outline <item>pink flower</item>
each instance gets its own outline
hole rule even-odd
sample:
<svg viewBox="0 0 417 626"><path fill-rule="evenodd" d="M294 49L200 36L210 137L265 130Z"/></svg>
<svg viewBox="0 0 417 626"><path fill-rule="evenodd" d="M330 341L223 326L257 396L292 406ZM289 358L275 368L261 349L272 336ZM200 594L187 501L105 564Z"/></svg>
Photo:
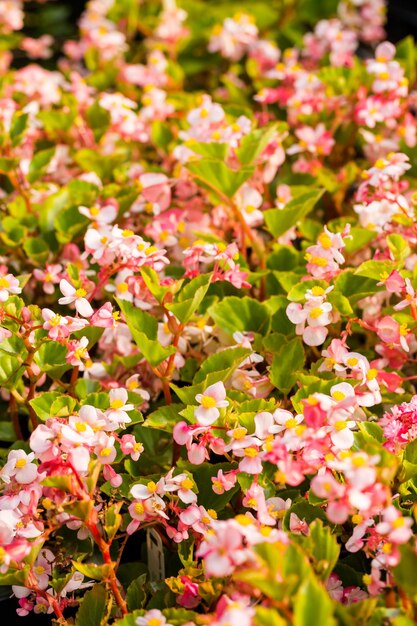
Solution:
<svg viewBox="0 0 417 626"><path fill-rule="evenodd" d="M156 609L152 609L146 613L143 617L136 618L135 622L137 626L172 626L172 624L169 624L166 619L163 615L160 610Z"/></svg>
<svg viewBox="0 0 417 626"><path fill-rule="evenodd" d="M127 390L123 388L111 389L109 393L110 401L110 407L105 414L111 425L117 427L130 422L131 420L127 413L134 410L134 405L127 403L128 395Z"/></svg>
<svg viewBox="0 0 417 626"><path fill-rule="evenodd" d="M37 559L33 567L33 573L37 581L37 586L41 589L47 589L49 582L49 578L52 574L52 565L55 560L55 555L51 551L47 549L41 550Z"/></svg>
<svg viewBox="0 0 417 626"><path fill-rule="evenodd" d="M305 519L301 520L294 512L291 512L290 517L289 527L291 532L297 534L309 535L309 528L308 524Z"/></svg>
<svg viewBox="0 0 417 626"><path fill-rule="evenodd" d="M133 461L137 461L144 449L143 444L139 442L136 442L134 435L127 434L122 436L120 441L120 445L122 452L126 455L130 455Z"/></svg>
<svg viewBox="0 0 417 626"><path fill-rule="evenodd" d="M104 465L113 463L116 457L117 452L114 446L115 438L112 436L109 437L105 432L100 432L97 438L97 443L94 449L94 453L96 454L98 460Z"/></svg>
<svg viewBox="0 0 417 626"><path fill-rule="evenodd" d="M104 478L108 481L112 487L116 489L120 487L123 483L123 479L121 475L116 473L112 466L107 463L103 465L103 474Z"/></svg>
<svg viewBox="0 0 417 626"><path fill-rule="evenodd" d="M82 287L77 289L69 283L65 278L60 281L60 289L64 296L58 300L59 304L64 305L74 303L78 313L84 317L90 317L93 315L94 311L86 297L87 291Z"/></svg>
<svg viewBox="0 0 417 626"><path fill-rule="evenodd" d="M97 310L92 316L90 322L92 326L100 327L105 328L111 328L118 324L119 313L113 311L113 308L110 302L107 302Z"/></svg>
<svg viewBox="0 0 417 626"><path fill-rule="evenodd" d="M85 368L85 364L89 359L89 355L87 349L89 342L87 337L83 336L79 341L72 341L68 343L68 351L66 357L67 362L74 366L78 366L82 372Z"/></svg>
<svg viewBox="0 0 417 626"><path fill-rule="evenodd" d="M54 285L59 283L60 279L60 275L62 271L62 265L58 264L47 264L45 270L45 271L35 268L33 272L34 277L39 281L43 282L43 289L45 293L49 294L53 294L55 290Z"/></svg>
<svg viewBox="0 0 417 626"><path fill-rule="evenodd" d="M199 425L205 426L209 426L215 422L220 415L219 408L227 407L229 403L226 399L226 391L223 382L218 382L212 385L211 385L202 393L196 395L196 399L200 406L194 411L194 415Z"/></svg>
<svg viewBox="0 0 417 626"><path fill-rule="evenodd" d="M37 466L32 462L35 457L35 453L26 454L21 448L16 450L13 450L9 453L7 461L0 472L0 477L4 482L9 483L13 477L18 484L28 484L32 482L37 478L38 472Z"/></svg>
<svg viewBox="0 0 417 626"><path fill-rule="evenodd" d="M239 470L247 473L256 475L261 473L263 468L262 464L262 460L264 453L260 450L258 446L254 445L247 446L249 447L234 450L234 454L239 457L243 457L239 464Z"/></svg>
<svg viewBox="0 0 417 626"><path fill-rule="evenodd" d="M144 211L151 214L158 215L169 208L171 200L171 190L167 176L161 173L148 172L139 176L138 186L140 191L140 197L135 202L132 208L132 212L140 212Z"/></svg>
<svg viewBox="0 0 417 626"><path fill-rule="evenodd" d="M57 340L62 339L69 336L70 332L68 328L68 320L67 318L55 313L51 310L46 308L42 310L42 316L44 320L43 328L48 331L48 336L52 339Z"/></svg>
<svg viewBox="0 0 417 626"><path fill-rule="evenodd" d="M259 209L263 203L263 199L262 195L258 190L246 183L245 183L236 194L236 203L244 218L247 224L251 226L257 226L263 223L263 213Z"/></svg>
<svg viewBox="0 0 417 626"><path fill-rule="evenodd" d="M163 490L170 492L175 492L179 495L180 500L186 504L190 504L197 501L197 496L195 492L194 494L193 488L196 488L193 480L185 473L182 473L175 476L168 475L166 478L166 483Z"/></svg>
<svg viewBox="0 0 417 626"><path fill-rule="evenodd" d="M409 346L406 339L410 332L406 324L400 324L390 316L385 316L375 322L375 327L377 335L386 343L396 345L400 345L405 352L409 352Z"/></svg>
<svg viewBox="0 0 417 626"><path fill-rule="evenodd" d="M219 470L216 476L211 478L212 484L213 482L212 488L215 493L219 495L231 489L235 486L237 478L236 476L236 472L229 472L226 474L223 473L223 470Z"/></svg>
<svg viewBox="0 0 417 626"><path fill-rule="evenodd" d="M207 534L197 551L195 555L203 558L205 570L207 576L223 577L232 574L236 566L244 562L247 558L244 550L243 541L243 537L233 520L226 522L218 522L215 526L215 532L211 534Z"/></svg>
<svg viewBox="0 0 417 626"><path fill-rule="evenodd" d="M332 443L337 447L342 450L351 448L354 442L354 436L351 430L356 427L356 422L352 420L348 420L343 418L339 419L337 415L335 415L332 421L332 430L330 435Z"/></svg>
<svg viewBox="0 0 417 626"><path fill-rule="evenodd" d="M118 207L116 201L112 202L108 201L108 204L102 207L92 206L94 207L89 208L82 206L79 207L79 212L100 226L106 224L111 224L115 219L117 215L118 211Z"/></svg>
<svg viewBox="0 0 417 626"><path fill-rule="evenodd" d="M388 541L395 544L402 544L407 543L413 533L411 528L413 524L413 521L411 517L404 517L399 510L392 505L391 505L382 511L382 522L378 523L375 528L378 533L386 536Z"/></svg>
<svg viewBox="0 0 417 626"><path fill-rule="evenodd" d="M405 283L406 295L404 299L394 306L394 310L402 310L407 307L411 305L416 306L417 304L417 296L409 278L405 278Z"/></svg>
<svg viewBox="0 0 417 626"><path fill-rule="evenodd" d="M400 293L406 288L406 284L403 278L397 270L393 270L388 276L383 278L381 283L377 285L384 284L386 289L390 293Z"/></svg>
<svg viewBox="0 0 417 626"><path fill-rule="evenodd" d="M328 499L332 499L340 497L344 494L344 488L339 482L335 480L331 473L326 472L322 474L318 474L312 479L311 484L311 488L314 494L318 497Z"/></svg>
<svg viewBox="0 0 417 626"><path fill-rule="evenodd" d="M215 28L209 44L208 51L215 52L219 51L224 57L234 61L239 60L246 52L250 50L257 40L258 30L251 16L241 13L231 18L226 18L221 26Z"/></svg>
<svg viewBox="0 0 417 626"><path fill-rule="evenodd" d="M177 598L177 602L182 606L188 609L194 608L200 603L199 590L198 584L192 582L192 581L189 577L184 575L180 577L180 582L184 585L184 589L182 593Z"/></svg>
<svg viewBox="0 0 417 626"><path fill-rule="evenodd" d="M50 48L54 41L52 36L46 34L36 39L29 37L25 37L21 42L20 46L27 54L29 58L34 59L36 58L47 59L51 57L53 53Z"/></svg>
<svg viewBox="0 0 417 626"><path fill-rule="evenodd" d="M11 274L8 274L0 276L0 302L5 302L9 297L10 294L15 295L19 294L23 291L19 286L19 281Z"/></svg>
<svg viewBox="0 0 417 626"><path fill-rule="evenodd" d="M328 155L331 151L335 143L335 142L329 130L328 132L323 124L319 124L314 128L309 126L305 126L295 131L296 136L301 141L287 149L287 153L291 155L301 152L307 151L315 155Z"/></svg>
<svg viewBox="0 0 417 626"><path fill-rule="evenodd" d="M317 301L317 299L307 301L304 306L299 303L291 302L286 309L286 313L291 322L296 324L296 333L303 336L303 341L308 345L313 346L321 345L326 339L328 332L327 325L331 323L330 314L332 310L332 305L327 302Z"/></svg>

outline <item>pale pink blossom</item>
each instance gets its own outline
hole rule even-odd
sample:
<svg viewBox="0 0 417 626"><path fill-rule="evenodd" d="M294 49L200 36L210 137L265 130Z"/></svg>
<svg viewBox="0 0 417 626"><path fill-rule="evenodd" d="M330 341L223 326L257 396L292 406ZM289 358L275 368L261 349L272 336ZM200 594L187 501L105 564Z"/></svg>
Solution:
<svg viewBox="0 0 417 626"><path fill-rule="evenodd" d="M226 399L226 391L223 382L217 382L210 386L202 393L196 395L196 399L200 406L194 411L194 415L199 425L204 426L209 426L215 422L220 415L219 409L222 408L227 407L229 403Z"/></svg>
<svg viewBox="0 0 417 626"><path fill-rule="evenodd" d="M65 279L60 280L60 289L64 297L62 297L58 300L59 304L64 305L74 303L77 312L84 317L90 317L93 315L94 311L86 297L87 291L81 287L77 289Z"/></svg>
<svg viewBox="0 0 417 626"><path fill-rule="evenodd" d="M7 274L0 276L0 302L4 302L8 299L10 295L16 295L21 294L22 290L19 285L19 281L11 274Z"/></svg>

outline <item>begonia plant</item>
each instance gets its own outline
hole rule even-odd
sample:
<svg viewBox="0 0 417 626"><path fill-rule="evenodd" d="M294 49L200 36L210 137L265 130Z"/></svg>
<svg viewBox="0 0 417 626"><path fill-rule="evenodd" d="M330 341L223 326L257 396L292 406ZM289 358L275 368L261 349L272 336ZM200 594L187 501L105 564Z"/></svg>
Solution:
<svg viewBox="0 0 417 626"><path fill-rule="evenodd" d="M412 626L417 620L417 219L416 46L410 37L395 45L385 40L383 0L276 0L266 1L141 0L89 0L82 15L76 40L57 41L48 32L36 38L24 35L24 1L0 0L0 441L0 596L13 596L17 614L29 624L35 614L45 614L46 623L82 626Z"/></svg>

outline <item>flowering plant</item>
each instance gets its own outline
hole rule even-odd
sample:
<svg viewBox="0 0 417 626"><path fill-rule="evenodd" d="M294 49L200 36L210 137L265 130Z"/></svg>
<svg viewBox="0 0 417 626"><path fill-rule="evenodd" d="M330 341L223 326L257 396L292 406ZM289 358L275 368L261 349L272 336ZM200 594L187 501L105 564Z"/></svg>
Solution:
<svg viewBox="0 0 417 626"><path fill-rule="evenodd" d="M21 36L24 2L0 0L0 208L0 365L1 407L0 584L15 596L18 616L44 612L55 624L139 626L296 626L325 625L412 626L416 618L417 397L415 390L417 295L416 49L410 38L395 46L385 41L383 0L302 1L241 3L206 3L201 0L151 2L90 0L81 18L79 39L66 41L53 69L45 69L43 60L57 54L58 43L49 34L37 39ZM12 50L41 61L15 69Z"/></svg>

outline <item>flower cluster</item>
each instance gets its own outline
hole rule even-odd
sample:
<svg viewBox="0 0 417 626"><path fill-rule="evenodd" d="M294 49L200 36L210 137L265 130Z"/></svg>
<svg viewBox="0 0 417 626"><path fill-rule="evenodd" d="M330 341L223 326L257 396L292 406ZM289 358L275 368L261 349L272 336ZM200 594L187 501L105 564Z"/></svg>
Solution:
<svg viewBox="0 0 417 626"><path fill-rule="evenodd" d="M44 613L62 625L213 626L306 626L320 620L328 625L409 626L416 617L417 394L415 368L417 355L416 100L416 54L411 39L396 46L385 41L383 0L256 4L236 14L220 3L89 0L79 22L79 36L62 44L47 33L39 38L23 36L24 2L0 0L0 65L4 78L0 86L0 193L2 216L0 231L0 585L7 587L19 616Z"/></svg>

